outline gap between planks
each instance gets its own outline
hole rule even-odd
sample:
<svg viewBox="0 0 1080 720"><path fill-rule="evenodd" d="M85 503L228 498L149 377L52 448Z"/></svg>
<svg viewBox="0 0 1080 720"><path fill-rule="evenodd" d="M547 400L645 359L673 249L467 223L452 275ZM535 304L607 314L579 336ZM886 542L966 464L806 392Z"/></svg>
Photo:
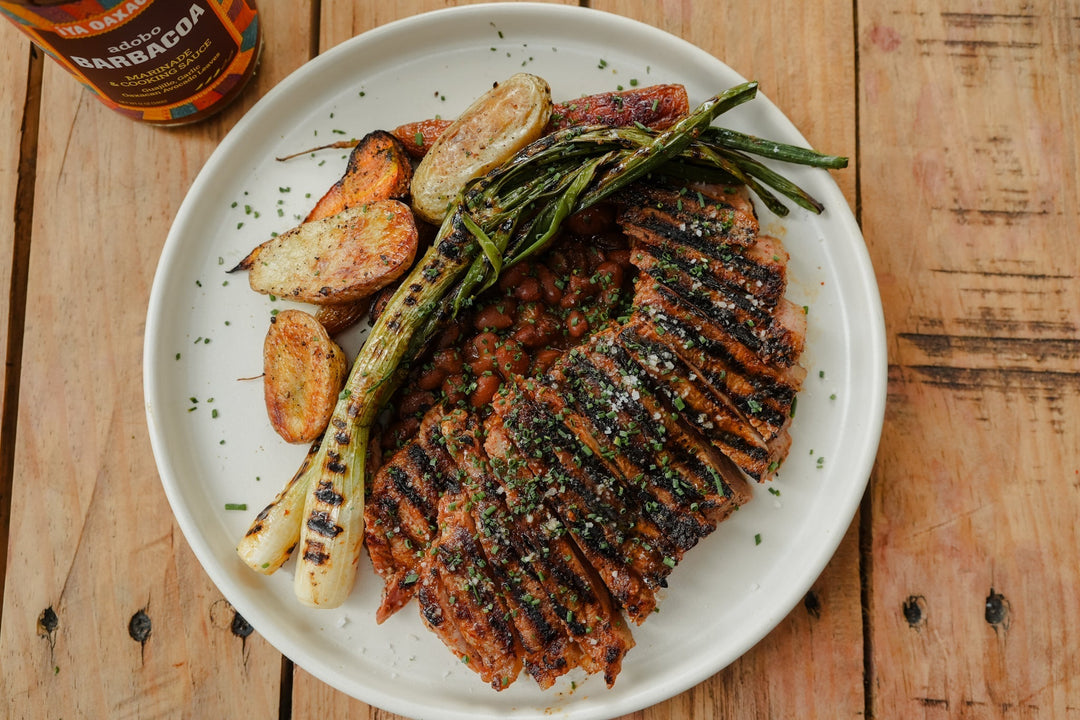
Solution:
<svg viewBox="0 0 1080 720"><path fill-rule="evenodd" d="M874 716L873 647L871 623L873 532L871 492L869 483L859 507L858 548L862 634L863 668L864 720L872 720ZM854 213L857 225L862 228L862 194L860 112L860 83L859 0L852 0L853 61L854 121L855 130L854 137Z"/></svg>
<svg viewBox="0 0 1080 720"><path fill-rule="evenodd" d="M29 61L20 132L17 183L15 196L11 269L8 302L9 314L5 340L7 365L4 378L3 406L0 410L0 624L3 620L3 599L6 585L4 570L7 566L11 509L22 355L36 176L36 161L44 58L34 45L28 44Z"/></svg>

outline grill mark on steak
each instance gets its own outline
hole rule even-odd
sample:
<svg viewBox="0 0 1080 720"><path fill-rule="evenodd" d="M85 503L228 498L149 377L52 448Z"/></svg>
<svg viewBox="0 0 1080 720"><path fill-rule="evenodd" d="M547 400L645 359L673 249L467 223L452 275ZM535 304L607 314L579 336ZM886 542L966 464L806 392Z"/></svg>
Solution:
<svg viewBox="0 0 1080 720"><path fill-rule="evenodd" d="M621 482L620 490L623 497L631 500L639 513L638 520L630 529L631 533L647 546L663 552L664 569L657 568L660 586L666 586L666 577L685 551L696 544L701 537L715 529L693 510L681 507L679 502L651 480L657 479L670 485L679 483L677 478L663 478L667 470L657 461L643 467L634 464L613 445L605 441L605 434L596 432L596 426L583 415L571 410L562 400L562 394L551 388L538 387L537 400L543 403L594 453ZM641 575L648 577L644 568L636 568Z"/></svg>
<svg viewBox="0 0 1080 720"><path fill-rule="evenodd" d="M556 491L544 499L566 525L580 548L599 571L613 597L617 599L632 619L639 623L654 610L656 601L651 588L658 587L668 569L663 563L663 555L637 541L628 522L637 516L619 495L615 479L591 452L582 450L571 433L561 428L556 420L539 404L515 389L506 411L501 413L503 423L515 445L540 477Z"/></svg>
<svg viewBox="0 0 1080 720"><path fill-rule="evenodd" d="M758 234L759 227L745 188L726 193L720 186L697 184L691 185L672 182L657 176L651 183L636 183L619 193L615 200L621 206L620 222L633 225L642 225L653 223L664 226L671 239L689 241L695 238L708 238L719 244L749 246L753 244Z"/></svg>
<svg viewBox="0 0 1080 720"><path fill-rule="evenodd" d="M630 362L623 349L612 342L612 334L605 333L595 337L583 351L571 351L559 365L560 374L577 384L576 402L593 402L593 395L605 397L617 387L631 385L633 390L622 393L614 407L630 413L643 431L643 443L628 443L628 455L643 465L650 464L667 472L648 474L658 488L669 493L675 501L681 502L684 512L701 512L704 524L715 524L717 518L731 512L731 502L741 503L748 499L745 478L727 459L710 450L709 443L681 423L638 377L625 371ZM652 454L639 452L644 446L662 449ZM596 404L600 420L605 420L602 404Z"/></svg>

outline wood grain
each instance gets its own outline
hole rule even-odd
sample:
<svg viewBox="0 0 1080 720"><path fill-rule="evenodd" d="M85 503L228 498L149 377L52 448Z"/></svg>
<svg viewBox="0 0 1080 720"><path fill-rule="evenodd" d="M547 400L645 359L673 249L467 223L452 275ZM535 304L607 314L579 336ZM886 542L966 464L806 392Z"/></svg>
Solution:
<svg viewBox="0 0 1080 720"><path fill-rule="evenodd" d="M1076 520L1080 507L1080 390L1077 274L1080 270L1078 138L1080 134L1080 5L1074 2L992 2L862 2L859 11L862 221L878 273L890 334L890 404L872 494L873 544L869 615L873 653L872 708L881 717L1071 717L1080 712L1080 605L1080 534Z"/></svg>
<svg viewBox="0 0 1080 720"><path fill-rule="evenodd" d="M0 373L0 568L6 561L17 414L17 399L22 336L22 317L25 293L25 269L28 250L30 212L26 205L32 198L33 152L36 145L36 124L41 59L31 61L30 46L13 26L5 25L0 28L0 290L0 361L4 370ZM0 598L4 589L4 577L0 574ZM29 132L23 133L24 123L30 123Z"/></svg>
<svg viewBox="0 0 1080 720"><path fill-rule="evenodd" d="M239 102L212 121L174 130L140 125L108 110L51 62L45 64L31 251L6 589L0 643L0 716L15 718L275 717L278 707L281 656L245 626L211 584L180 535L160 487L147 436L141 388L143 326L153 272L172 217L199 168L226 132L261 93L310 56L310 10L300 5L267 3L262 20L271 31L258 78Z"/></svg>

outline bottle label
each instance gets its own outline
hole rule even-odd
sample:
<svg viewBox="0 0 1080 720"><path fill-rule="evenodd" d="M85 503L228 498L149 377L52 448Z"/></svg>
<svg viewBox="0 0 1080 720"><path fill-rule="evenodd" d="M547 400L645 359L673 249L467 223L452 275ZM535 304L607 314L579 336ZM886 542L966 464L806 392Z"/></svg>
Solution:
<svg viewBox="0 0 1080 720"><path fill-rule="evenodd" d="M77 4L78 12L55 7L13 7L6 3L0 6L40 45L99 96L107 105L137 119L160 122L179 121L214 104L243 82L258 50L258 17L246 0L85 0Z"/></svg>

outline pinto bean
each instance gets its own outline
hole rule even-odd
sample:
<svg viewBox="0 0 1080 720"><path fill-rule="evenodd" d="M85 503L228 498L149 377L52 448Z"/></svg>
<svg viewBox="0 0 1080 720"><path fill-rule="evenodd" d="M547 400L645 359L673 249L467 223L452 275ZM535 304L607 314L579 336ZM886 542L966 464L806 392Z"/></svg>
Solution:
<svg viewBox="0 0 1080 720"><path fill-rule="evenodd" d="M414 417L409 417L391 424L381 436L380 442L384 450L391 450L399 447L411 438L415 436L419 429L420 421Z"/></svg>
<svg viewBox="0 0 1080 720"><path fill-rule="evenodd" d="M529 269L529 265L525 263L519 263L507 269L500 277L498 282L499 288L505 292L511 292L517 287L528 274Z"/></svg>
<svg viewBox="0 0 1080 720"><path fill-rule="evenodd" d="M550 368L558 358L562 355L562 351L552 348L540 349L535 353L531 369L532 375L537 375L544 372Z"/></svg>
<svg viewBox="0 0 1080 720"><path fill-rule="evenodd" d="M544 302L551 306L557 306L563 295L562 283L559 281L557 276L551 269L544 265L538 265L537 270L537 277L539 281Z"/></svg>
<svg viewBox="0 0 1080 720"><path fill-rule="evenodd" d="M499 375L490 373L476 377L476 387L470 395L469 400L471 406L475 408L485 407L491 404L492 398L501 385L502 379Z"/></svg>
<svg viewBox="0 0 1080 720"><path fill-rule="evenodd" d="M581 305L583 301L599 292L600 286L594 282L591 276L581 275L571 275L568 281L566 291L560 302L560 307L564 309L570 309Z"/></svg>
<svg viewBox="0 0 1080 720"><path fill-rule="evenodd" d="M595 271L592 279L602 288L621 287L623 280L623 270L621 266L615 262L608 260L599 265Z"/></svg>
<svg viewBox="0 0 1080 720"><path fill-rule="evenodd" d="M440 388L446 377L446 372L433 367L421 374L417 379L416 384L420 389L428 391L433 391Z"/></svg>
<svg viewBox="0 0 1080 720"><path fill-rule="evenodd" d="M435 404L435 398L432 392L420 390L405 393L398 403L398 415L403 418L417 415L422 413Z"/></svg>
<svg viewBox="0 0 1080 720"><path fill-rule="evenodd" d="M568 335L572 338L577 339L584 335L589 329L589 323L585 313L578 309L574 309L567 315L566 322L566 328Z"/></svg>
<svg viewBox="0 0 1080 720"><path fill-rule="evenodd" d="M474 376L478 377L495 369L496 361L496 352L499 342L498 336L491 332L485 332L474 337L466 346L465 355Z"/></svg>
<svg viewBox="0 0 1080 720"><path fill-rule="evenodd" d="M583 237L591 237L609 231L615 224L615 209L609 204L597 204L573 214L566 219L566 227L570 232Z"/></svg>
<svg viewBox="0 0 1080 720"><path fill-rule="evenodd" d="M532 349L541 347L547 344L560 333L560 322L541 305L537 303L523 304L514 328L510 334L511 338L526 348Z"/></svg>
<svg viewBox="0 0 1080 720"><path fill-rule="evenodd" d="M438 349L444 349L452 346L456 344L461 336L462 329L460 323L455 323L448 326L439 336L436 341L435 346Z"/></svg>
<svg viewBox="0 0 1080 720"><path fill-rule="evenodd" d="M460 374L463 368L463 360L460 351L455 348L447 348L438 351L434 354L432 363L434 368L441 371L446 375Z"/></svg>
<svg viewBox="0 0 1080 720"><path fill-rule="evenodd" d="M445 401L450 405L454 405L459 403L465 399L466 387L465 376L462 374L449 376L443 381L442 390Z"/></svg>
<svg viewBox="0 0 1080 720"><path fill-rule="evenodd" d="M514 323L514 316L516 309L516 302L511 299L501 299L482 308L477 314L474 320L474 324L477 330L483 331L492 330L504 330L510 328Z"/></svg>
<svg viewBox="0 0 1080 720"><path fill-rule="evenodd" d="M517 375L523 375L529 370L530 359L519 343L512 339L506 339L499 346L496 352L498 372L508 380Z"/></svg>
<svg viewBox="0 0 1080 720"><path fill-rule="evenodd" d="M536 277L524 277L518 285L513 289L512 293L515 298L524 302L534 302L541 299L542 295L542 290L540 282Z"/></svg>

